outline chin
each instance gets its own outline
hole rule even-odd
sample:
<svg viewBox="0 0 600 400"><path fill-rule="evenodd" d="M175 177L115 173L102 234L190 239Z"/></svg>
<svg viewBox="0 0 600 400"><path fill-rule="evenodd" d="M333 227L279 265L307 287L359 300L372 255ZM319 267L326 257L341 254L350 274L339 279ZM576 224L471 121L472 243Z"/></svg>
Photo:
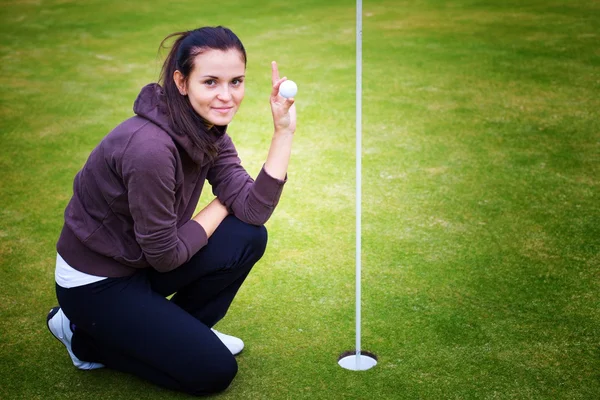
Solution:
<svg viewBox="0 0 600 400"><path fill-rule="evenodd" d="M212 118L207 121L213 125L220 126L224 126L228 125L231 122L233 118Z"/></svg>
<svg viewBox="0 0 600 400"><path fill-rule="evenodd" d="M212 115L210 116L212 117L207 120L214 125L221 126L228 125L232 120L235 114L231 114L233 115L222 115L224 116L216 115Z"/></svg>

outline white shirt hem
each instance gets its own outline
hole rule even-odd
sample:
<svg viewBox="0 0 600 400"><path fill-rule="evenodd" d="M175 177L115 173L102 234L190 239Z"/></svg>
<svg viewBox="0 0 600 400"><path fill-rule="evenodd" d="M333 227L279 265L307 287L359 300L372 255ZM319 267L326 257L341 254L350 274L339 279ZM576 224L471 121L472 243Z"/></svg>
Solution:
<svg viewBox="0 0 600 400"><path fill-rule="evenodd" d="M96 276L84 273L73 268L57 253L55 276L55 280L58 285L64 288L73 288L97 282L106 279L107 277Z"/></svg>

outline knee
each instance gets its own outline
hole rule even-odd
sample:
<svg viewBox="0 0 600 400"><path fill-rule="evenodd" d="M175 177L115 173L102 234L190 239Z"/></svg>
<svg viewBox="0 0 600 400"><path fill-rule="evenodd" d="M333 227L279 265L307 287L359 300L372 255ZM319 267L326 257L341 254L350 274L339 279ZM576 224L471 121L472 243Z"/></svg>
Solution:
<svg viewBox="0 0 600 400"><path fill-rule="evenodd" d="M245 222L230 214L221 224L210 239L216 248L227 249L227 264L234 263L230 266L237 265L243 265L250 269L258 261L262 258L266 249L268 239L267 228L263 225L253 225Z"/></svg>
<svg viewBox="0 0 600 400"><path fill-rule="evenodd" d="M235 358L231 356L211 365L210 368L202 368L196 372L194 378L189 377L187 382L182 382L184 391L196 396L202 396L219 393L227 389L230 385L237 374L238 370L238 366Z"/></svg>
<svg viewBox="0 0 600 400"><path fill-rule="evenodd" d="M253 226L254 230L250 243L251 246L255 252L258 256L258 260L262 257L266 249L267 244L268 240L268 233L266 227L263 225L259 226Z"/></svg>
<svg viewBox="0 0 600 400"><path fill-rule="evenodd" d="M263 225L254 225L246 223L232 216L230 216L232 224L236 224L232 228L231 232L235 232L240 242L237 243L242 243L246 250L250 252L253 256L252 258L256 261L262 257L266 249L268 238L267 228Z"/></svg>
<svg viewBox="0 0 600 400"><path fill-rule="evenodd" d="M233 355L226 360L217 365L214 365L209 375L208 386L204 391L210 393L218 393L227 389L230 385L237 374L238 370L238 366Z"/></svg>

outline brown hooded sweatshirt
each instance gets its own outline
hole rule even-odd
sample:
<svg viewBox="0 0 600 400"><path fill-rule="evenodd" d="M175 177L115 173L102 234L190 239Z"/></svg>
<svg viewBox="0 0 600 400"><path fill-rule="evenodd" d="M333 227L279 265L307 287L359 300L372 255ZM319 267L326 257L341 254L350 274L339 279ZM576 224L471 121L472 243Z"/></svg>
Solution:
<svg viewBox="0 0 600 400"><path fill-rule="evenodd" d="M114 277L132 275L137 269L151 267L162 272L173 270L187 261L208 242L207 235L201 225L191 219L197 205L205 180L209 182L215 195L237 218L250 224L261 225L267 221L278 202L285 182L268 175L263 168L254 182L242 166L236 150L224 127L211 129L211 135L220 152L212 162L205 159L204 154L188 137L173 131L170 124L162 88L157 83L143 87L134 105L135 116L121 123L98 144L74 179L73 195L65 211L65 221L57 246L57 251L71 267L92 275Z"/></svg>

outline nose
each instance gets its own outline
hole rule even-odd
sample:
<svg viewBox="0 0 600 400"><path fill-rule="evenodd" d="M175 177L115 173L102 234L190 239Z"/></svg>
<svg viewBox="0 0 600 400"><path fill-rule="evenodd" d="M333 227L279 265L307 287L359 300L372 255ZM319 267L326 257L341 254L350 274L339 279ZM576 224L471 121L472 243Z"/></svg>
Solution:
<svg viewBox="0 0 600 400"><path fill-rule="evenodd" d="M231 100L232 96L230 90L229 85L223 85L217 96L218 99L224 102L227 102Z"/></svg>

